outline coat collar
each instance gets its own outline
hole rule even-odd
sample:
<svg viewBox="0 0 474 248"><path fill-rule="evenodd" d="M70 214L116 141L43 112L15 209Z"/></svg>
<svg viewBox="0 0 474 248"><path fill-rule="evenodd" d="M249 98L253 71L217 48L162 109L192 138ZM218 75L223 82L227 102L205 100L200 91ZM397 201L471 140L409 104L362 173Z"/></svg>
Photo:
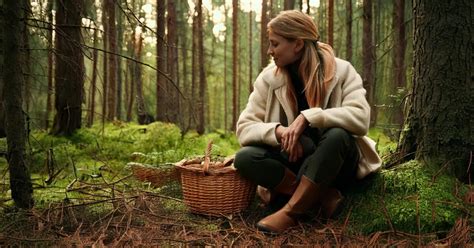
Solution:
<svg viewBox="0 0 474 248"><path fill-rule="evenodd" d="M286 95L287 89L283 86L288 86L288 79L283 73L277 72L277 66L272 63L267 68L266 76L268 77L266 82L269 82L270 86L275 92L278 99L284 108L289 106L289 102ZM327 107L329 100L331 94L338 80L338 76L336 72L337 68L337 59L336 61L336 65L334 68L334 76L328 86L323 107L323 109ZM287 116L290 117L290 110L285 109ZM296 115L293 112L291 115L292 116Z"/></svg>

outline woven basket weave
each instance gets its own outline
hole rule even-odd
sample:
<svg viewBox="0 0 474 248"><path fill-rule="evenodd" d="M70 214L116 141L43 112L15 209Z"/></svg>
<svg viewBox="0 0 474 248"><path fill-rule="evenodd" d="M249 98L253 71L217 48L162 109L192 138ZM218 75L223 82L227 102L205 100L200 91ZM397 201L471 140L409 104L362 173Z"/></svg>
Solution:
<svg viewBox="0 0 474 248"><path fill-rule="evenodd" d="M212 144L210 141L204 160L202 164L197 160L190 164L178 163L174 166L180 171L184 202L189 207L190 211L195 213L213 216L221 216L240 212L248 207L255 194L256 185L245 179L240 176L232 165L233 159L229 159L223 162L218 162L214 163L210 162L210 152Z"/></svg>

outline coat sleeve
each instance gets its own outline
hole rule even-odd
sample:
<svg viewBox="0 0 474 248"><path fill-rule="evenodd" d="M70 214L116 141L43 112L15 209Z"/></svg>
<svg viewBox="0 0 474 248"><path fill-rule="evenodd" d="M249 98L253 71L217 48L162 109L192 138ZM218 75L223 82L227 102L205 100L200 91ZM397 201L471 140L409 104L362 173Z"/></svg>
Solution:
<svg viewBox="0 0 474 248"><path fill-rule="evenodd" d="M242 146L257 144L267 144L273 146L279 145L275 133L275 129L280 122L272 122L266 123L265 118L267 106L267 100L269 92L269 85L263 78L262 73L256 80L254 84L254 91L250 94L248 102L245 108L241 113L237 122L236 131L237 137L240 144Z"/></svg>
<svg viewBox="0 0 474 248"><path fill-rule="evenodd" d="M362 136L367 134L370 122L370 107L365 97L366 91L363 87L362 80L360 76L349 62L343 62L337 64L339 72L337 84L340 84L341 90L341 102L340 106L325 109L317 108L311 108L301 112L309 122L312 127L324 128L335 127L342 127L355 135Z"/></svg>

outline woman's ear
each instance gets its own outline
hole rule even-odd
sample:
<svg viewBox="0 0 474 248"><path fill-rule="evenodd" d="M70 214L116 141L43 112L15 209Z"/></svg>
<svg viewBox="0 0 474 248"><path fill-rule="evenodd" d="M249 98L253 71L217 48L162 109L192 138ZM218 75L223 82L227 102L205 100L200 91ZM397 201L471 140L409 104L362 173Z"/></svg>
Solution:
<svg viewBox="0 0 474 248"><path fill-rule="evenodd" d="M304 46L304 41L301 39L296 39L295 42L296 43L295 46L295 53L299 53L302 49Z"/></svg>

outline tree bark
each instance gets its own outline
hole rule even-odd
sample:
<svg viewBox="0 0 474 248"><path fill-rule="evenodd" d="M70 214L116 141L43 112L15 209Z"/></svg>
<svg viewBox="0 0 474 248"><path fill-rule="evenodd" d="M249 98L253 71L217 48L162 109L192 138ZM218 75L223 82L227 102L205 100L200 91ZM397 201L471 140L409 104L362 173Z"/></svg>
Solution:
<svg viewBox="0 0 474 248"><path fill-rule="evenodd" d="M116 97L117 91L116 86L117 66L116 53L117 53L116 38L115 12L115 5L114 0L106 0L106 5L108 21L107 23L108 29L108 34L107 38L109 51L114 54L108 54L108 79L107 102L107 120L112 121L116 118Z"/></svg>
<svg viewBox="0 0 474 248"><path fill-rule="evenodd" d="M167 117L170 122L177 124L179 123L179 117L178 113L180 112L177 102L179 96L177 91L173 84L178 84L177 77L178 79L176 49L177 49L176 16L176 10L175 1L168 1L167 9L168 13L167 18L167 35L168 51L167 56L168 66L167 71L172 81L167 80L167 97L168 109L171 110L167 112Z"/></svg>
<svg viewBox="0 0 474 248"><path fill-rule="evenodd" d="M426 161L430 164L437 164L466 182L472 179L472 167L471 162L474 145L473 126L474 107L472 73L474 69L472 38L473 31L472 16L474 5L472 1L415 0L413 9L414 23L414 62L413 91L410 97L410 108L401 137L398 150L403 158L408 159L415 157Z"/></svg>
<svg viewBox="0 0 474 248"><path fill-rule="evenodd" d="M225 32L224 43L224 129L225 131L229 130L228 123L228 91L227 72L227 54L228 40L227 33L229 32ZM226 6L224 6L225 24L226 28L227 26L228 21L228 17L227 15L228 11Z"/></svg>
<svg viewBox="0 0 474 248"><path fill-rule="evenodd" d="M102 123L104 123L106 119L108 109L107 109L108 81L108 64L107 59L109 55L108 55L106 51L108 50L108 41L107 43L109 33L108 29L107 6L107 0L103 1L102 2L102 20L101 20L103 27L102 41L104 53L103 54L102 66L103 70L102 85L103 83L102 90Z"/></svg>
<svg viewBox="0 0 474 248"><path fill-rule="evenodd" d="M47 78L48 76L47 97L46 103L45 122L45 128L46 130L50 127L50 122L49 118L52 111L52 98L54 90L53 80L54 74L54 60L53 62L54 55L53 48L54 50L53 35L53 18L52 9L54 0L48 0L47 6L46 10L48 15L48 25L47 23L48 29L47 33L48 53L48 73Z"/></svg>
<svg viewBox="0 0 474 248"><path fill-rule="evenodd" d="M367 93L366 97L371 107L371 118L370 123L372 127L375 123L375 116L374 95L374 91L373 87L375 75L374 67L375 59L375 48L373 44L372 19L372 0L363 0L363 46L362 50L363 58L363 65L362 76L364 88L366 89Z"/></svg>
<svg viewBox="0 0 474 248"><path fill-rule="evenodd" d="M232 72L233 70L232 77L232 106L233 106L232 113L232 130L235 130L235 126L238 118L237 95L238 73L237 67L239 63L238 50L238 12L239 10L238 5L238 0L232 0L232 7L233 8L232 15L232 23L233 27L232 32L232 38L233 42L232 47Z"/></svg>
<svg viewBox="0 0 474 248"><path fill-rule="evenodd" d="M164 77L163 73L166 73L166 62L165 31L165 7L166 1L160 0L156 0L157 10L157 32L156 36L157 40L157 56L156 61L158 70L156 76L157 80L156 87L156 120L159 121L164 122L168 121L166 117L167 115L167 102L166 104L167 89L166 85L168 80Z"/></svg>
<svg viewBox="0 0 474 248"><path fill-rule="evenodd" d="M123 88L122 65L122 60L120 56L116 56L116 73L117 77L116 90L116 117L118 120L122 120L122 108ZM122 4L122 0L117 0L117 3L115 7L117 14L117 24L118 22L117 31L117 40L116 51L118 54L122 54L123 46L123 15L121 9Z"/></svg>
<svg viewBox="0 0 474 248"><path fill-rule="evenodd" d="M347 29L346 38L346 60L352 62L352 55L353 51L352 46L352 21L353 17L352 4L352 0L346 0L346 25Z"/></svg>
<svg viewBox="0 0 474 248"><path fill-rule="evenodd" d="M319 2L321 3L317 9L317 13L316 15L319 20L319 27L318 25L319 30L319 34L323 39L323 41L327 43L327 27L328 27L326 23L327 21L327 13L326 9L327 1L324 0Z"/></svg>
<svg viewBox="0 0 474 248"><path fill-rule="evenodd" d="M328 0L328 44L333 47L334 47L334 0Z"/></svg>
<svg viewBox="0 0 474 248"><path fill-rule="evenodd" d="M261 52L260 50L261 62L260 71L264 69L268 64L269 58L267 53L268 47L268 38L267 34L268 14L268 0L262 0L261 24Z"/></svg>
<svg viewBox="0 0 474 248"><path fill-rule="evenodd" d="M404 15L405 7L405 0L394 0L393 21L393 27L395 39L394 43L393 56L394 77L393 80L395 88L393 91L395 94L398 89L406 87L406 81L405 54L407 42L406 40L405 25L405 13ZM401 106L396 106L394 116L394 122L400 125L404 124L403 123L403 111Z"/></svg>
<svg viewBox="0 0 474 248"><path fill-rule="evenodd" d="M294 9L295 1L296 0L284 0L284 10L290 10Z"/></svg>
<svg viewBox="0 0 474 248"><path fill-rule="evenodd" d="M87 126L90 127L93 125L95 113L95 100L96 90L97 74L98 52L97 48L93 50L92 67L92 73L91 84L89 92L90 95L89 100L89 109L87 117ZM94 33L94 48L96 48L98 43L97 33L99 32L95 28Z"/></svg>
<svg viewBox="0 0 474 248"><path fill-rule="evenodd" d="M197 28L198 42L197 40L198 48L199 72L199 85L198 108L198 116L197 131L199 134L203 134L205 130L205 109L206 81L205 72L204 67L205 69L204 55L203 32L203 21L202 4L202 0L198 0L196 7L197 9Z"/></svg>
<svg viewBox="0 0 474 248"><path fill-rule="evenodd" d="M136 93L137 112L138 122L141 125L148 124L154 121L154 118L146 111L145 102L143 94L143 90L142 71L141 65L137 63L134 63L135 76L134 80L135 82L137 95ZM141 56L143 44L143 38L141 33L137 33L135 39L136 37L135 46L135 56L136 60L141 61Z"/></svg>
<svg viewBox="0 0 474 248"><path fill-rule="evenodd" d="M185 35L179 37L179 41L181 52L181 72L178 68L178 72L180 72L181 77L180 81L181 83L181 87L186 97L184 98L179 97L179 103L182 115L180 116L181 124L181 128L183 133L187 131L189 127L188 127L186 122L190 114L187 105L189 105L190 87L188 71L188 48L188 37ZM187 7L187 0L180 0L179 8L179 12L178 17L182 17L178 21L178 30L184 33L188 33L189 31L188 27L189 11Z"/></svg>
<svg viewBox="0 0 474 248"><path fill-rule="evenodd" d="M83 8L83 0L73 1L57 0L56 25L56 63L55 80L56 84L55 91L55 104L56 114L52 133L56 135L70 135L77 129L81 128L82 112L81 108L83 97L83 89L85 69L84 68L84 61L81 48L82 41L81 32L81 12Z"/></svg>
<svg viewBox="0 0 474 248"><path fill-rule="evenodd" d="M6 137L5 128L5 109L3 103L4 102L3 98L4 80L3 82L4 76L4 53L5 55L4 46L4 39L5 35L4 28L5 18L3 14L0 18L0 138ZM4 4L3 0L1 1L0 2L0 7L4 12Z"/></svg>
<svg viewBox="0 0 474 248"><path fill-rule="evenodd" d="M24 94L23 101L25 106L25 110L28 114L30 112L31 92L31 72L32 74L31 65L31 58L30 39L27 27L27 21L21 23L26 26L23 28L24 32L22 33L23 37L22 47L21 49L25 52L21 53L24 66L23 67L24 80L23 87L24 85L23 96ZM24 16L28 16L31 11L31 6L28 0L24 6L23 11L25 12Z"/></svg>
<svg viewBox="0 0 474 248"><path fill-rule="evenodd" d="M127 97L128 95L126 120L129 122L132 120L132 116L135 97L135 72L134 65L135 67L135 62L129 60L128 62L127 60L127 70L129 71L128 76L129 80L127 80L128 82L128 91L129 91L127 95ZM135 59L135 39L136 33L134 29L130 37L130 41L128 45L128 50L130 51L131 57Z"/></svg>
<svg viewBox="0 0 474 248"><path fill-rule="evenodd" d="M23 67L21 59L20 47L24 41L21 40L22 32L26 32L24 23L25 19L25 13L23 10L26 6L26 0L5 0L4 5L5 13L9 13L5 18L4 27L4 31L9 35L5 36L4 45L5 56L4 57L4 76L3 74L4 90L3 94L6 118L6 128L8 152L7 157L9 166L11 194L16 207L27 209L32 208L34 204L32 195L33 191L27 161L25 149L26 139L27 134L25 124L25 115L22 107L23 101L22 94L22 90L24 79L21 68Z"/></svg>
<svg viewBox="0 0 474 248"><path fill-rule="evenodd" d="M252 11L250 11L249 14L249 40L248 38L249 46L249 71L248 76L249 74L248 85L248 92L249 96L250 94L253 90L253 77L252 73L253 65L253 58L252 54L253 54L252 48L253 38L252 30L253 22L253 18Z"/></svg>

